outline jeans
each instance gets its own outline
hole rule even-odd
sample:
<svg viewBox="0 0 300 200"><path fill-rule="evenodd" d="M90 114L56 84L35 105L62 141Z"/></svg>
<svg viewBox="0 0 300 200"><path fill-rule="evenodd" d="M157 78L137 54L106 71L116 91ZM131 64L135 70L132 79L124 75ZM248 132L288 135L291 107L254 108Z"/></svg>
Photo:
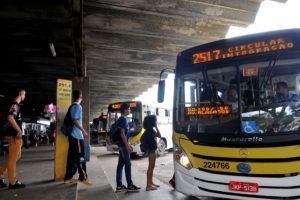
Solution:
<svg viewBox="0 0 300 200"><path fill-rule="evenodd" d="M117 187L121 187L122 185L122 175L123 167L125 164L125 172L127 184L128 187L133 185L133 183L131 177L131 164L130 155L126 148L127 147L121 146L119 152L119 158L117 168L117 175L116 177Z"/></svg>

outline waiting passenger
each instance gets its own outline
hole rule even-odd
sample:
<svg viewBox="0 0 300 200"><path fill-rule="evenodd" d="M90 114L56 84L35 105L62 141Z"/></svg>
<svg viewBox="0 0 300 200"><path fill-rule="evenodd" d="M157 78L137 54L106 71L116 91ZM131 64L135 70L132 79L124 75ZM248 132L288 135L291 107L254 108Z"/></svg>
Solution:
<svg viewBox="0 0 300 200"><path fill-rule="evenodd" d="M159 130L157 127L157 119L155 115L150 115L146 117L145 117L143 125L146 130L143 135L141 140L145 145L143 146L147 147L145 149L148 154L149 159L149 163L147 173L147 182L146 191L155 190L160 186L153 183L153 172L155 165L156 158L157 142L154 137L159 137L160 139L161 135Z"/></svg>
<svg viewBox="0 0 300 200"><path fill-rule="evenodd" d="M129 127L128 122L126 117L130 114L130 108L129 104L126 103L121 105L121 112L122 116L116 121L117 125L120 129L120 134L121 138L117 143L119 147L119 156L117 168L116 179L117 185L116 192L123 192L121 191L133 192L137 191L141 188L134 185L132 180L131 173L131 164L130 155L133 151L133 149L129 142ZM123 168L125 165L125 171L126 179L128 187L124 186L122 183L122 177Z"/></svg>
<svg viewBox="0 0 300 200"><path fill-rule="evenodd" d="M274 97L273 102L274 103L279 103L291 101L300 101L300 96L296 94L293 94L289 93L288 88L288 86L286 82L278 82L277 84L276 91L277 95Z"/></svg>

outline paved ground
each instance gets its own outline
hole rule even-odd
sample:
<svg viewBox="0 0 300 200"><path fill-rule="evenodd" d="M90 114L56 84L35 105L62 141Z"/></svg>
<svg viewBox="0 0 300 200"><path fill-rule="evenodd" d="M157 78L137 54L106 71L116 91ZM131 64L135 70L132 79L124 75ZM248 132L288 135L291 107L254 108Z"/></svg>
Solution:
<svg viewBox="0 0 300 200"><path fill-rule="evenodd" d="M132 160L132 171L134 183L142 188L140 192L136 193L114 193L115 186L115 174L118 155L107 152L105 147L91 147L91 158L87 165L87 169L89 178L95 185L88 187L80 183L65 184L61 181L54 181L54 147L50 146L40 146L42 147L26 149L22 151L22 158L17 164L17 174L19 179L27 185L27 188L16 190L9 190L5 188L0 189L0 199L11 200L41 200L92 200L96 199L109 200L124 200L141 199L146 200L150 199L177 200L196 200L196 198L186 196L173 190L167 183L173 174L172 154L170 153L157 159L156 167L154 173L154 182L162 186L157 191L145 191L146 183L146 172L148 164L148 157L142 157ZM5 162L7 156L0 156L0 164ZM208 200L206 197L201 200Z"/></svg>
<svg viewBox="0 0 300 200"><path fill-rule="evenodd" d="M148 160L147 157L138 158L132 160L132 174L134 183L142 188L140 192L136 193L117 193L118 198L121 200L142 199L145 200L152 199L175 200L197 200L197 198L192 197L188 197L184 195L173 190L168 184L169 179L173 176L173 163L172 153L168 153L167 155L158 158L156 163L156 167L154 171L154 182L161 186L158 190L154 191L145 191L146 183L146 172L148 164ZM94 151L99 160L100 165L104 169L109 181L114 189L116 186L115 179L116 167L117 163L118 155L107 152L105 147L95 147ZM125 181L125 174L122 180ZM126 185L126 182L123 183ZM207 200L207 198L202 198L205 199Z"/></svg>
<svg viewBox="0 0 300 200"><path fill-rule="evenodd" d="M60 200L92 200L96 199L107 200L117 200L116 195L107 179L103 169L102 169L96 156L91 151L90 161L87 166L88 173L90 174L89 178L94 184L88 187L81 183L64 184L63 181L54 181L54 147L50 146L42 146L22 150L22 156L20 160L17 164L17 175L19 180L26 184L26 188L15 190L10 190L7 188L0 188L0 199L7 200ZM0 166L6 161L7 157L8 156L0 156ZM7 175L5 177L7 181Z"/></svg>
<svg viewBox="0 0 300 200"><path fill-rule="evenodd" d="M19 180L26 184L26 188L15 190L10 190L7 188L0 188L0 195L1 199L6 200L41 200L39 199L48 200L54 200L52 199L61 200L69 199L71 200L76 198L76 194L77 184L65 184L61 181L55 182L54 179L54 147L50 146L43 146L36 148L35 147L28 149L22 149L22 156L17 165L17 176ZM0 166L6 161L7 157L8 156L0 156ZM6 180L8 182L6 174Z"/></svg>

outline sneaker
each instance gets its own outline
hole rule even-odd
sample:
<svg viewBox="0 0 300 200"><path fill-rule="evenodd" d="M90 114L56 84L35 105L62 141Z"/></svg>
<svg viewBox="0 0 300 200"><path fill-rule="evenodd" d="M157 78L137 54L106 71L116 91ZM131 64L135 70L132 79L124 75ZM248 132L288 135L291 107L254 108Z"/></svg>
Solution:
<svg viewBox="0 0 300 200"><path fill-rule="evenodd" d="M25 188L25 184L20 183L22 182L16 181L16 183L14 184L9 184L9 189L16 189Z"/></svg>
<svg viewBox="0 0 300 200"><path fill-rule="evenodd" d="M65 184L70 183L77 182L79 180L76 178L70 178L72 179L64 180L64 183L67 183Z"/></svg>
<svg viewBox="0 0 300 200"><path fill-rule="evenodd" d="M82 183L89 186L93 185L93 183L87 179L83 180L85 181L79 181Z"/></svg>
<svg viewBox="0 0 300 200"><path fill-rule="evenodd" d="M5 180L6 179L2 178L0 180L0 188L7 187L7 183L6 185Z"/></svg>
<svg viewBox="0 0 300 200"><path fill-rule="evenodd" d="M121 187L117 187L116 190L116 192L123 192L127 190L126 186L122 185Z"/></svg>
<svg viewBox="0 0 300 200"><path fill-rule="evenodd" d="M141 189L141 188L134 185L132 185L128 187L127 190L129 192L135 192Z"/></svg>

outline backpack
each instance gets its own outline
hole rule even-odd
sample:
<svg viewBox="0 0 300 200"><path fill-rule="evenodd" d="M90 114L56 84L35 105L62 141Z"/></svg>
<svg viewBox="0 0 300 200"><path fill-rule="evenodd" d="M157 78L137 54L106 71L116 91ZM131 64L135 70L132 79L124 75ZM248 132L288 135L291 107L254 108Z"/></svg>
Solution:
<svg viewBox="0 0 300 200"><path fill-rule="evenodd" d="M72 108L74 104L70 106L68 110L66 115L65 116L63 125L61 129L62 133L66 136L72 135L71 134L72 130L74 125L71 114L71 108Z"/></svg>
<svg viewBox="0 0 300 200"><path fill-rule="evenodd" d="M1 136L5 136L8 128L8 122L6 118L7 117L4 112L5 111L1 111L0 114L0 134Z"/></svg>
<svg viewBox="0 0 300 200"><path fill-rule="evenodd" d="M113 124L109 132L108 133L109 136L112 143L114 144L118 142L121 138L120 133L120 129L117 124L117 122Z"/></svg>
<svg viewBox="0 0 300 200"><path fill-rule="evenodd" d="M7 112L9 108L9 105L6 105L0 112L0 135L3 136L16 136L18 133L10 124L7 119Z"/></svg>
<svg viewBox="0 0 300 200"><path fill-rule="evenodd" d="M146 152L148 151L149 147L149 145L147 141L147 137L146 134L142 133L144 134L141 136L140 142L141 142L140 146L141 152L147 153Z"/></svg>

